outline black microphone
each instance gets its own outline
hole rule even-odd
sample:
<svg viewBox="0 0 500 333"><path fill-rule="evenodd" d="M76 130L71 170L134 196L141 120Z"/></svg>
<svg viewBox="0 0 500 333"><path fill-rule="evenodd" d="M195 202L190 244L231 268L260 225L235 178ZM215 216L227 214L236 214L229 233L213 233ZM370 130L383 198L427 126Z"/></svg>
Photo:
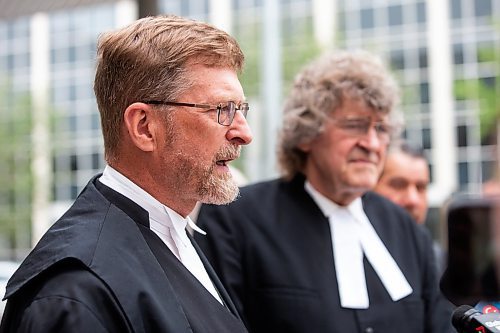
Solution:
<svg viewBox="0 0 500 333"><path fill-rule="evenodd" d="M490 332L494 333L500 333L500 313L495 312L484 314L478 311L472 307L468 305L461 305L453 312L452 319L452 324L456 329L458 333L480 333L478 332L486 333Z"/></svg>

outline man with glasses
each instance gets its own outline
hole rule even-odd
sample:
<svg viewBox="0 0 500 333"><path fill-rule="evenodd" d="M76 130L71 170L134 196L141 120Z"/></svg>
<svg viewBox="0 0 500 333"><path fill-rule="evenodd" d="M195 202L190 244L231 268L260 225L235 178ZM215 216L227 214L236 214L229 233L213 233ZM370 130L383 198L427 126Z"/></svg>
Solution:
<svg viewBox="0 0 500 333"><path fill-rule="evenodd" d="M228 206L203 205L198 218L199 226L207 232L207 236L197 235L197 239L230 293L251 332L323 333L332 332L437 332L451 332L450 310L439 291L432 248L432 239L412 221L403 209L371 191L376 184L383 166L387 146L395 132L397 85L377 58L365 52L338 51L324 56L308 65L298 74L284 107L283 123L280 135L278 157L283 177L242 188L240 198Z"/></svg>
<svg viewBox="0 0 500 333"><path fill-rule="evenodd" d="M229 170L229 163L240 156L241 146L250 143L252 136L245 118L248 108L237 74L242 68L244 57L236 41L224 32L210 25L174 16L160 16L141 19L124 28L101 35L99 42L96 74L94 88L101 117L107 166L102 174L92 178L66 214L51 227L9 282L6 293L7 304L0 332L151 332L176 333L189 332L238 333L246 330L230 298L208 262L186 231L187 224L200 233L188 216L198 202L224 205L234 200L240 191Z"/></svg>

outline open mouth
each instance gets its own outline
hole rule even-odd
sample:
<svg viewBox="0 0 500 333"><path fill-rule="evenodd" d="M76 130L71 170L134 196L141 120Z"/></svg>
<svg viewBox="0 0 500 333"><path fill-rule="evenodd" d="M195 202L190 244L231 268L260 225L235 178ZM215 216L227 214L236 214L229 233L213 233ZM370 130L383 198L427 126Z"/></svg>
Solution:
<svg viewBox="0 0 500 333"><path fill-rule="evenodd" d="M226 166L234 159L228 159L226 160L220 160L216 161L216 164L220 166Z"/></svg>

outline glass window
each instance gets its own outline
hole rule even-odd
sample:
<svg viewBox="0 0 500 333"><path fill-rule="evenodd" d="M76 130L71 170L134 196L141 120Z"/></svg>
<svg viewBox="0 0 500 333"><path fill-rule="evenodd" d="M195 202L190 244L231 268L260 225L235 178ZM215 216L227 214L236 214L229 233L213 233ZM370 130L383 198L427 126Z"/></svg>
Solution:
<svg viewBox="0 0 500 333"><path fill-rule="evenodd" d="M487 16L492 16L492 4L491 0L475 0L474 3L474 7L475 15L476 17Z"/></svg>
<svg viewBox="0 0 500 333"><path fill-rule="evenodd" d="M462 185L466 185L468 182L468 163L466 162L461 162L459 163L458 164L458 170L459 184Z"/></svg>
<svg viewBox="0 0 500 333"><path fill-rule="evenodd" d="M495 168L497 167L497 163L494 161L483 161L481 164L481 169L483 182L493 177L495 173Z"/></svg>
<svg viewBox="0 0 500 333"><path fill-rule="evenodd" d="M430 149L432 148L431 137L431 132L430 128L423 128L422 131L422 148L425 149Z"/></svg>
<svg viewBox="0 0 500 333"><path fill-rule="evenodd" d="M92 168L95 170L100 169L102 164L103 159L99 153L92 153Z"/></svg>
<svg viewBox="0 0 500 333"><path fill-rule="evenodd" d="M361 10L361 25L362 29L370 29L374 28L374 13L373 8L367 8Z"/></svg>
<svg viewBox="0 0 500 333"><path fill-rule="evenodd" d="M100 128L100 115L96 112L95 112L91 114L91 129L94 130L99 130Z"/></svg>
<svg viewBox="0 0 500 333"><path fill-rule="evenodd" d="M420 23L425 23L426 21L426 6L425 2L421 2L417 3L416 14L417 12L417 22Z"/></svg>
<svg viewBox="0 0 500 333"><path fill-rule="evenodd" d="M72 171L74 171L78 170L77 155L71 155L70 158L70 167Z"/></svg>
<svg viewBox="0 0 500 333"><path fill-rule="evenodd" d="M401 25L403 21L403 9L401 5L396 5L394 6L390 6L388 7L389 25L392 26Z"/></svg>
<svg viewBox="0 0 500 333"><path fill-rule="evenodd" d="M390 60L392 69L397 70L401 70L405 68L405 63L404 54L403 50L399 50L395 49L390 51Z"/></svg>
<svg viewBox="0 0 500 333"><path fill-rule="evenodd" d="M482 85L494 89L496 85L496 77L484 77L486 78L481 78L480 81Z"/></svg>
<svg viewBox="0 0 500 333"><path fill-rule="evenodd" d="M453 52L454 64L464 64L464 60L463 45L461 44L454 44L453 47Z"/></svg>
<svg viewBox="0 0 500 333"><path fill-rule="evenodd" d="M450 3L450 5L451 15L453 19L458 19L462 17L462 9L461 0L451 0Z"/></svg>
<svg viewBox="0 0 500 333"><path fill-rule="evenodd" d="M427 48L419 48L418 53L419 51L419 68L427 68L428 66L428 59Z"/></svg>
<svg viewBox="0 0 500 333"><path fill-rule="evenodd" d="M71 199L74 200L76 199L80 191L79 187L76 185L71 185Z"/></svg>
<svg viewBox="0 0 500 333"><path fill-rule="evenodd" d="M461 125L457 126L457 143L458 147L466 147L467 145L467 127L464 125Z"/></svg>
<svg viewBox="0 0 500 333"><path fill-rule="evenodd" d="M420 85L420 103L423 104L428 104L429 102L429 84L425 82L422 82Z"/></svg>

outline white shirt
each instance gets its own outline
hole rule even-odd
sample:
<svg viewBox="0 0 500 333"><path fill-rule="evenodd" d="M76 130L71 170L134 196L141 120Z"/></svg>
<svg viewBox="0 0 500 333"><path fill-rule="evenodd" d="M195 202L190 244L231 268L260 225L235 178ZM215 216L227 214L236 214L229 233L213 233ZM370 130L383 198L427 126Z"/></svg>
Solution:
<svg viewBox="0 0 500 333"><path fill-rule="evenodd" d="M208 275L199 256L193 246L186 233L186 226L189 225L195 231L203 234L207 234L193 223L189 217L184 218L173 210L161 203L152 196L109 165L104 168L103 174L99 179L100 182L109 187L133 201L147 211L149 216L150 229L157 234L160 239L165 243L170 250L181 262L216 299L222 304L223 303L220 297Z"/></svg>
<svg viewBox="0 0 500 333"><path fill-rule="evenodd" d="M394 302L411 294L413 290L393 258L377 234L364 211L361 198L355 199L352 203L345 207L338 205L318 192L307 180L304 187L319 207L325 216L329 219L335 268L341 304L343 308L365 309L369 307L369 302L363 261L363 257L367 258Z"/></svg>

